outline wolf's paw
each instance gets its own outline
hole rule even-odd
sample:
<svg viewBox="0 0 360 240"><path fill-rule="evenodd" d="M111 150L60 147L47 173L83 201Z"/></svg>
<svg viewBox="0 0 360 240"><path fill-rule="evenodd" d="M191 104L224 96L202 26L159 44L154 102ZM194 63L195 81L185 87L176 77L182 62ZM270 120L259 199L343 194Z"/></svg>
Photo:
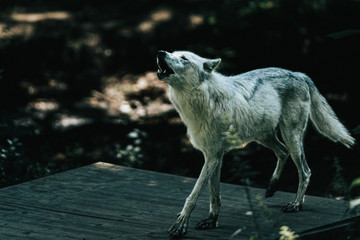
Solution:
<svg viewBox="0 0 360 240"><path fill-rule="evenodd" d="M180 216L179 214L177 219L170 229L168 230L169 234L169 238L173 239L177 239L182 237L183 236L187 233L188 219L181 215Z"/></svg>
<svg viewBox="0 0 360 240"><path fill-rule="evenodd" d="M289 203L285 206L282 208L282 211L286 213L297 212L301 210L302 209L302 205L298 202L291 202Z"/></svg>
<svg viewBox="0 0 360 240"><path fill-rule="evenodd" d="M200 230L206 230L216 228L218 225L218 216L209 216L209 218L202 220L196 224L195 229Z"/></svg>
<svg viewBox="0 0 360 240"><path fill-rule="evenodd" d="M271 197L275 194L274 193L278 190L278 180L271 180L266 191L265 196L266 198Z"/></svg>

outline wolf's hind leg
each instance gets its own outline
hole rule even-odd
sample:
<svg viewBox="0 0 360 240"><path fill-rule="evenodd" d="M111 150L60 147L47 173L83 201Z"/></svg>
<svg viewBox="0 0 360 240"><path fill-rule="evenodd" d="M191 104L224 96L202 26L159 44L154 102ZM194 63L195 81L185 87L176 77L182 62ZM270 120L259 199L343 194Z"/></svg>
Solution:
<svg viewBox="0 0 360 240"><path fill-rule="evenodd" d="M278 185L279 179L284 167L289 155L287 149L283 143L277 138L276 133L272 134L274 135L270 135L258 140L257 141L257 142L273 151L275 154L277 158L277 164L272 176L265 194L266 197L272 197L274 194L278 189Z"/></svg>
<svg viewBox="0 0 360 240"><path fill-rule="evenodd" d="M290 203L283 208L284 213L285 212L295 212L301 210L305 199L305 193L307 189L308 185L310 181L311 171L306 161L304 153L301 146L301 150L295 151L291 153L291 156L297 168L299 177L299 183L295 201Z"/></svg>
<svg viewBox="0 0 360 240"><path fill-rule="evenodd" d="M296 212L302 209L303 204L305 199L305 193L307 189L308 185L310 181L311 171L307 163L304 152L303 145L303 134L299 134L297 135L293 133L286 134L286 143L288 147L291 157L296 166L298 172L299 180L298 188L295 200L287 204L282 210L285 212Z"/></svg>

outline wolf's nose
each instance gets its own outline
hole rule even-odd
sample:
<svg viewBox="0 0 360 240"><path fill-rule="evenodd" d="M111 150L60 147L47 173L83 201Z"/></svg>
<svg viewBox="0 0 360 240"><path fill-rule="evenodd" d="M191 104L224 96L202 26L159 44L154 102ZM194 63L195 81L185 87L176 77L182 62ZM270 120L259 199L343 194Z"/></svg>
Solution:
<svg viewBox="0 0 360 240"><path fill-rule="evenodd" d="M157 56L162 57L166 55L166 51L160 50L157 52Z"/></svg>

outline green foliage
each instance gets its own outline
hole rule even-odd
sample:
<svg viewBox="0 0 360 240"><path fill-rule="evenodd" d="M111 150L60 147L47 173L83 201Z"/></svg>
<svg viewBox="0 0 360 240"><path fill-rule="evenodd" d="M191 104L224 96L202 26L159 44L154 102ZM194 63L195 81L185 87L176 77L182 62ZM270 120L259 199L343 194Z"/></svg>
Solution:
<svg viewBox="0 0 360 240"><path fill-rule="evenodd" d="M331 167L335 168L335 174L330 184L329 185L328 191L337 195L346 195L346 194L348 190L348 184L345 179L344 175L343 168L341 165L340 160L338 157L334 157L333 162L333 166Z"/></svg>
<svg viewBox="0 0 360 240"><path fill-rule="evenodd" d="M251 217L253 224L255 228L255 232L251 235L249 239L252 240L275 239L275 234L279 224L279 220L277 218L273 213L266 205L263 200L262 196L258 195L255 197L257 201L253 201L250 191L249 184L249 180L244 178L244 183L247 183L244 187L247 200L249 208L249 211L245 214ZM264 222L264 217L266 222L270 223L275 232L269 235L265 235L263 230ZM232 234L231 238L237 238L235 237L247 228L245 227L240 228ZM285 232L280 231L279 234L282 236L287 236ZM283 240L292 240L296 238L283 238ZM255 206L254 202L257 203Z"/></svg>
<svg viewBox="0 0 360 240"><path fill-rule="evenodd" d="M224 176L224 181L229 182L238 182L244 184L251 179L254 179L260 173L257 171L253 170L249 160L236 154L236 152L232 152L230 156L231 156L231 160L227 161L224 161L224 165L223 169L225 169L230 173L226 175L228 176Z"/></svg>
<svg viewBox="0 0 360 240"><path fill-rule="evenodd" d="M358 178L354 180L353 181L351 185L351 187L360 186L360 178Z"/></svg>
<svg viewBox="0 0 360 240"><path fill-rule="evenodd" d="M118 143L117 142L114 146L115 150L114 151L115 157L120 163L122 165L130 167L141 167L143 164L143 160L144 156L142 152L142 148L141 143L142 145L143 140L147 135L147 133L136 128L127 134L127 137L130 141L127 145L123 146Z"/></svg>
<svg viewBox="0 0 360 240"><path fill-rule="evenodd" d="M72 159L83 156L85 152L84 148L78 143L75 143L74 147L69 145L65 147L65 155L69 158L74 158Z"/></svg>
<svg viewBox="0 0 360 240"><path fill-rule="evenodd" d="M350 186L350 192L352 192L354 196L352 198L349 202L349 209L350 213L358 214L360 207L360 177L353 180Z"/></svg>
<svg viewBox="0 0 360 240"><path fill-rule="evenodd" d="M22 152L22 143L19 142L17 138L12 138L14 139L6 139L6 142L1 146L0 147L0 174L2 178L1 179L5 178L17 181L19 179L17 175L11 173L9 177L9 170L16 169L16 168L19 163L22 164L26 162L27 160L24 156Z"/></svg>
<svg viewBox="0 0 360 240"><path fill-rule="evenodd" d="M6 139L7 145L4 147L0 149L0 158L3 159L8 159L20 157L22 155L18 150L22 145L23 144L19 142L17 138L12 138L14 139Z"/></svg>
<svg viewBox="0 0 360 240"><path fill-rule="evenodd" d="M349 190L351 194L351 198L349 202L349 212L355 214L359 213L360 211L360 177L356 178L355 178L350 185ZM360 125L359 125L354 129L352 130L353 134L359 136L360 134Z"/></svg>
<svg viewBox="0 0 360 240"><path fill-rule="evenodd" d="M22 149L22 143L16 138L11 139L6 139L5 143L0 146L0 167L1 185L5 184L9 181L17 182L23 174L27 174L29 169L31 172L32 166L28 164L28 159L24 155ZM20 169L24 167L26 169Z"/></svg>
<svg viewBox="0 0 360 240"><path fill-rule="evenodd" d="M257 195L256 198L256 199L258 202L258 206L260 210L260 212L261 210L263 217L264 215L267 220L271 220L274 219L273 213L265 204L261 195Z"/></svg>
<svg viewBox="0 0 360 240"><path fill-rule="evenodd" d="M280 236L279 240L294 240L300 237L299 236L299 235L292 231L291 230L288 226L281 226L280 229L280 233L279 231Z"/></svg>
<svg viewBox="0 0 360 240"><path fill-rule="evenodd" d="M24 150L23 145L18 138L15 137L11 138L7 138L4 143L0 144L0 187L2 187L28 180L43 176L50 174L50 170L46 167L42 165L37 162L31 162L26 155Z"/></svg>
<svg viewBox="0 0 360 240"><path fill-rule="evenodd" d="M359 125L354 129L351 131L356 135L360 135L360 125Z"/></svg>

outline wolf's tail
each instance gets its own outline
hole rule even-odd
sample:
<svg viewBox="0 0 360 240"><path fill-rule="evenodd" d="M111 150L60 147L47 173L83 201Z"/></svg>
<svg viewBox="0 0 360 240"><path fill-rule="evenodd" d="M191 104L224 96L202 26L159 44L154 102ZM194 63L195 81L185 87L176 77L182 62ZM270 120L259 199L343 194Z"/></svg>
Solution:
<svg viewBox="0 0 360 240"><path fill-rule="evenodd" d="M349 148L355 144L355 140L348 131L338 119L335 113L324 97L320 93L310 78L307 77L306 81L309 85L311 100L311 105L310 118L312 122L318 131L322 134L330 139L335 142L339 142Z"/></svg>

